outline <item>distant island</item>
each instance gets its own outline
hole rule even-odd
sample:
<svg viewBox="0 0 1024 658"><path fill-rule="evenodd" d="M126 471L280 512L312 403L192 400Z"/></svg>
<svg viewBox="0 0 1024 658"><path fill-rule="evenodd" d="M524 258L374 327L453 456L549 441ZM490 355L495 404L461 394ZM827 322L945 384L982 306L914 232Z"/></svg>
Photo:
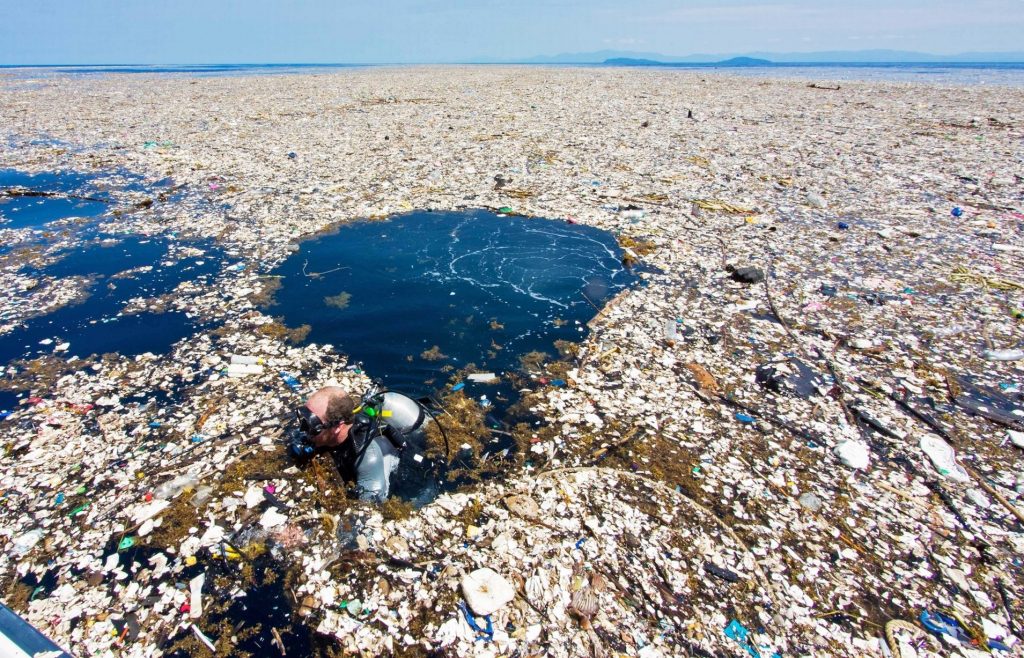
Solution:
<svg viewBox="0 0 1024 658"><path fill-rule="evenodd" d="M769 66L773 64L771 60L742 56L738 56L715 63L719 66L741 67L752 66Z"/></svg>
<svg viewBox="0 0 1024 658"><path fill-rule="evenodd" d="M871 50L794 52L772 51L697 53L679 56L655 52L644 52L606 49L597 51L566 53L511 59L480 58L472 63L576 64L594 64L636 66L659 66L687 64L702 66L729 66L732 60L759 59L768 62L755 64L759 66L845 64L863 65L868 64L929 63L933 64L1024 63L1024 51L1006 52L969 52L938 54L910 51L877 49Z"/></svg>
<svg viewBox="0 0 1024 658"><path fill-rule="evenodd" d="M604 59L603 64L613 66L650 66L654 67L661 66L679 66L679 63L645 59L622 57ZM740 56L716 62L710 62L705 65L711 66L732 67L747 67L770 66L774 63L771 60Z"/></svg>

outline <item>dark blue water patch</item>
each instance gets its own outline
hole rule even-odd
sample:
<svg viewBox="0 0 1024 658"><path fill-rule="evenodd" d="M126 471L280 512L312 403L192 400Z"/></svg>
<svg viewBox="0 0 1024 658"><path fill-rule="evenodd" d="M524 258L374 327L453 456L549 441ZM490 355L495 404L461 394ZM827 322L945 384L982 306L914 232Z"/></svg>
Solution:
<svg viewBox="0 0 1024 658"><path fill-rule="evenodd" d="M67 171L32 173L24 172L13 169L2 169L0 173L0 188L23 187L35 190L46 190L64 192L73 192L82 189L93 180L96 176L80 172Z"/></svg>
<svg viewBox="0 0 1024 658"><path fill-rule="evenodd" d="M184 314L177 312L147 313L86 321L78 325L62 326L53 321L43 322L33 327L34 332L20 331L0 338L0 360L7 362L16 358L30 359L45 354L53 353L55 346L65 341L70 343L70 347L64 353L81 357L111 353L132 356L147 352L160 353L166 352L176 341L189 335L200 327Z"/></svg>
<svg viewBox="0 0 1024 658"><path fill-rule="evenodd" d="M89 301L95 305L98 300L107 300L121 306L128 298L141 295L149 297L161 295L169 291L185 280L208 277L218 271L223 255L222 250L209 241L173 243L168 238L140 236L118 237L102 235L76 248L57 251L55 262L40 268L24 268L24 272L33 276L59 278L78 276L91 278L103 283L108 290L117 293L95 296ZM179 257L172 247L176 245L203 250L202 254Z"/></svg>
<svg viewBox="0 0 1024 658"><path fill-rule="evenodd" d="M9 228L23 228L40 226L61 219L71 217L94 217L102 214L110 208L108 203L68 198L21 197L23 198L0 200L0 227Z"/></svg>
<svg viewBox="0 0 1024 658"><path fill-rule="evenodd" d="M198 77L211 77L257 75L274 75L315 72L325 72L357 68L367 68L373 66L368 64L322 63L251 63L243 64L151 65L123 64L89 65L48 65L30 66L0 65L0 69L6 69L28 75L42 73L51 73L77 75L129 74L180 74Z"/></svg>
<svg viewBox="0 0 1024 658"><path fill-rule="evenodd" d="M17 393L12 391L0 390L0 421L5 420L9 414L18 408L23 393Z"/></svg>
<svg viewBox="0 0 1024 658"><path fill-rule="evenodd" d="M308 341L333 344L394 390L416 395L429 394L446 383L450 372L474 363L476 370L499 373L518 370L520 356L536 350L556 356L555 340L579 341L585 336L585 323L595 315L597 307L638 278L621 265L621 250L609 232L555 220L500 217L484 210L455 213L414 212L385 221L365 221L343 226L333 234L308 241L274 272L283 276L278 306L287 326L311 325ZM510 385L467 384L468 394L513 398Z"/></svg>
<svg viewBox="0 0 1024 658"><path fill-rule="evenodd" d="M2 192L15 188L25 188L31 191L87 196L86 189L94 177L76 172L61 172L32 174L9 169L0 171L0 228L20 228L40 226L53 221L69 217L94 217L108 211L110 205L108 201L94 201L65 197L35 197L31 196L11 197L2 196Z"/></svg>
<svg viewBox="0 0 1024 658"><path fill-rule="evenodd" d="M69 341L70 347L62 353L83 356L115 352L131 355L148 351L160 353L196 329L196 325L181 313L120 315L127 301L136 297L156 297L170 292L183 281L206 281L219 271L223 254L209 242L179 243L183 246L204 249L204 254L179 257L174 244L165 238L131 237L112 241L109 237L80 249L69 251L53 265L29 271L31 275L56 277L83 276L89 279L87 298L83 301L28 320L22 326L0 338L0 364L18 358L30 358L53 351L56 345Z"/></svg>
<svg viewBox="0 0 1024 658"><path fill-rule="evenodd" d="M97 217L113 209L115 200L109 193L114 190L133 192L146 191L144 177L119 170L105 172L87 173L71 171L45 172L33 174L12 169L2 169L0 173L0 228L18 228L39 227L58 220L74 217L85 218ZM9 196L4 194L13 189L22 189L34 193L49 194L58 196Z"/></svg>
<svg viewBox="0 0 1024 658"><path fill-rule="evenodd" d="M140 237L130 237L122 240L108 238L94 240L78 248L59 251L55 255L59 260L33 273L57 278L73 276L107 276L135 268L155 264L165 257L168 247L166 240Z"/></svg>

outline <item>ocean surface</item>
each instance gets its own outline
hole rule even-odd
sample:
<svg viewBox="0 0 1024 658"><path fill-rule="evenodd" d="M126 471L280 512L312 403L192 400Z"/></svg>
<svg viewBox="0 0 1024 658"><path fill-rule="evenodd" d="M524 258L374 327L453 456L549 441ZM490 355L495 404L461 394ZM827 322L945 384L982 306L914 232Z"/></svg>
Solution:
<svg viewBox="0 0 1024 658"><path fill-rule="evenodd" d="M638 276L621 265L622 252L613 235L598 229L555 220L504 216L477 210L462 212L413 212L381 221L361 221L339 227L335 233L305 241L299 250L274 272L283 278L276 305L268 312L282 315L288 327L310 324L309 341L332 344L394 389L413 396L430 394L448 384L461 383L472 397L486 396L500 410L503 400L514 400L516 388L507 378L500 383L476 383L453 376L471 363L475 372L506 373L520 369L520 358L529 353L545 352L549 362L557 357L556 340L578 342L586 336L586 323L601 305L625 287L638 282Z"/></svg>
<svg viewBox="0 0 1024 658"><path fill-rule="evenodd" d="M1024 86L1024 62L1015 63L777 63L765 66L724 66L717 64L669 64L635 67L706 73L710 75L726 75L757 78L784 78L805 80L809 82L850 81L876 81L963 85ZM324 73L345 69L366 68L384 65L354 64L219 64L197 65L114 65L60 65L29 67L0 65L0 75L29 79L68 75L151 74L203 77ZM600 64L523 64L528 67L627 68ZM504 64L484 64L480 66L504 66Z"/></svg>
<svg viewBox="0 0 1024 658"><path fill-rule="evenodd" d="M948 86L1024 86L1024 63L823 63L819 64L775 64L768 66L725 66L684 64L653 67L664 70L706 71L710 74L758 78L777 78L796 79L820 83L850 81L878 81L934 84Z"/></svg>

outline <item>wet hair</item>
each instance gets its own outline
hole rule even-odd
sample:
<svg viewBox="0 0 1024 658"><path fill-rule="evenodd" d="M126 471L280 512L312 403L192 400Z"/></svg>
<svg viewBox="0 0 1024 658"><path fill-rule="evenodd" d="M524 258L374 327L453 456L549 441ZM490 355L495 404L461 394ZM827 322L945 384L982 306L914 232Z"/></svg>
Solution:
<svg viewBox="0 0 1024 658"><path fill-rule="evenodd" d="M355 403L353 399L346 394L338 394L329 398L324 419L324 423L330 426L335 426L341 423L351 423L354 416Z"/></svg>

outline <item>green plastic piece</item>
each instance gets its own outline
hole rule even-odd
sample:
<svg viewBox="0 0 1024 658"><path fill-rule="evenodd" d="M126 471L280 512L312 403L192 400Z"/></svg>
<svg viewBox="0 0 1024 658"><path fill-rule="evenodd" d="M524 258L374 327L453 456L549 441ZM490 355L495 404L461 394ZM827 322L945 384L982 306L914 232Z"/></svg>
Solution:
<svg viewBox="0 0 1024 658"><path fill-rule="evenodd" d="M128 549L134 546L136 542L135 538L131 536L126 536L119 541L118 550L120 551Z"/></svg>

